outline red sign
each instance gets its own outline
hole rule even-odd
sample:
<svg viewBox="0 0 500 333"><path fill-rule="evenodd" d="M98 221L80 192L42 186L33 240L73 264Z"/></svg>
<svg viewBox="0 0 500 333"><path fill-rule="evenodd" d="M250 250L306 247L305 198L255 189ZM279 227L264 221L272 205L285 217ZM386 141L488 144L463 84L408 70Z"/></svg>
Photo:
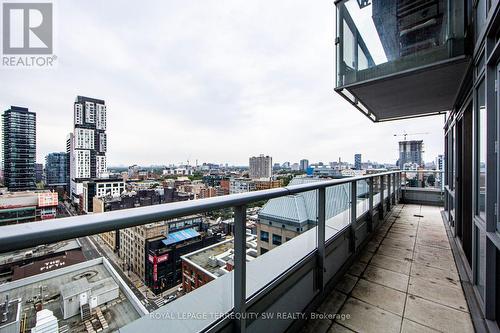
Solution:
<svg viewBox="0 0 500 333"><path fill-rule="evenodd" d="M153 265L153 280L156 282L158 280L157 275L158 267L157 269L157 264L167 261L169 257L168 255L170 255L167 252L166 254L159 256L154 256L150 254L148 255L148 259Z"/></svg>
<svg viewBox="0 0 500 333"><path fill-rule="evenodd" d="M168 260L168 253L157 257L157 263L161 263Z"/></svg>
<svg viewBox="0 0 500 333"><path fill-rule="evenodd" d="M155 283L157 280L157 258L155 255L153 265L153 279Z"/></svg>

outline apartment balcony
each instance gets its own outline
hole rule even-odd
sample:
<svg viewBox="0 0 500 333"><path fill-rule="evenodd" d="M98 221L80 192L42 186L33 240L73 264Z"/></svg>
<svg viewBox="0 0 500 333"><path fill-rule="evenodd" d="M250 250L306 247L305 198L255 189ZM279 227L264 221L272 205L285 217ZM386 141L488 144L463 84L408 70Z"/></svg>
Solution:
<svg viewBox="0 0 500 333"><path fill-rule="evenodd" d="M317 319L311 319L303 329L307 332L436 332L474 332L473 324L445 227L442 220L439 207L413 204L402 204L395 207L384 223L360 253L356 261L320 305L313 312ZM335 317L324 317L329 314L339 314Z"/></svg>
<svg viewBox="0 0 500 333"><path fill-rule="evenodd" d="M405 188L411 183L406 175L396 171L357 177L308 183L280 188L191 201L166 204L56 220L21 224L3 227L0 236L0 253L144 224L225 208L232 208L235 214L234 235L234 269L170 303L150 312L148 306L138 303L134 312L128 303L120 303L122 308L128 307L130 323L123 319L118 328L120 332L170 331L175 332L244 332L327 331L390 332L415 330L472 331L473 327L467 303L462 292L461 282L438 206L404 203ZM315 209L317 219L314 227L250 261L246 262L246 205L254 202L279 198L307 192L316 194ZM15 286L22 292L23 280L0 284L0 298ZM106 277L105 267L112 272L114 268L104 259L95 263ZM347 196L348 200L329 196L329 190L341 187L337 192ZM340 201L345 207L338 213L330 215L332 206L338 206ZM122 292L133 299L135 295L125 285ZM77 264L83 269L91 264ZM432 182L415 182L421 186ZM318 318L314 314L326 316Z"/></svg>
<svg viewBox="0 0 500 333"><path fill-rule="evenodd" d="M345 0L336 2L337 12L336 61L336 91L373 121L379 121L442 113L451 109L465 74L469 59L466 55L466 35L464 31L464 2L439 0L403 1L374 0L370 1L356 0Z"/></svg>

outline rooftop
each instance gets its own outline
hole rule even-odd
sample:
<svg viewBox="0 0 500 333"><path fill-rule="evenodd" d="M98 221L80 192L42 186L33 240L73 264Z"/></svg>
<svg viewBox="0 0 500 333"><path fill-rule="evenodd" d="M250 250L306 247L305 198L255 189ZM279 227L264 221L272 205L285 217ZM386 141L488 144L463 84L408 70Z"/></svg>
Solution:
<svg viewBox="0 0 500 333"><path fill-rule="evenodd" d="M213 277L216 278L228 272L225 267L227 262L233 262L234 258L234 237L223 241L183 256L182 257L183 260L197 267ZM253 260L257 255L256 246L257 248L256 240L256 236L251 234L247 234L247 253L246 258L247 262Z"/></svg>
<svg viewBox="0 0 500 333"><path fill-rule="evenodd" d="M118 298L99 306L101 311L109 326L109 331L114 331L137 319L146 313L139 301L124 284L105 259L99 258L71 266L4 284L0 286L0 299L4 300L7 294L10 299L21 299L21 313L26 314L28 330L36 325L36 314L35 305L41 303L41 308L50 310L59 321L59 329L67 327L70 332L84 331L85 326L79 315L64 319L61 307L61 297L66 298L76 294L83 289L87 289L111 282L120 286Z"/></svg>
<svg viewBox="0 0 500 333"><path fill-rule="evenodd" d="M26 249L3 253L0 253L0 266L8 263L12 263L26 259L30 259L39 257L44 256L48 254L62 252L71 250L80 249L81 247L77 240L73 239L50 244L42 245Z"/></svg>

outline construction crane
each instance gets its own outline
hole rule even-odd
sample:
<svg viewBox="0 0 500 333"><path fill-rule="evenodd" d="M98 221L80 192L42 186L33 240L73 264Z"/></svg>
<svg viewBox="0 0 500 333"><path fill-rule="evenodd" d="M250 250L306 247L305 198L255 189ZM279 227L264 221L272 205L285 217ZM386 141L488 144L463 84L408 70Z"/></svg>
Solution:
<svg viewBox="0 0 500 333"><path fill-rule="evenodd" d="M402 137L400 136L404 137L404 141L408 140L407 139L407 136L421 135L425 135L429 134L428 132L418 133L405 133L407 132L400 134L395 134L392 136L398 137Z"/></svg>

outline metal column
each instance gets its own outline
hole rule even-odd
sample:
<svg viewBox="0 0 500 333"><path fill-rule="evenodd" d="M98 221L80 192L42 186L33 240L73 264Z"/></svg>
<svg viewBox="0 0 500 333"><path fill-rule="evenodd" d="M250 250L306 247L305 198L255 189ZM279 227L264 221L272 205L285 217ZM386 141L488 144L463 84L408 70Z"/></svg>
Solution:
<svg viewBox="0 0 500 333"><path fill-rule="evenodd" d="M387 178L387 197L388 195L387 202L387 206L386 210L389 211L391 210L391 179L391 175L388 175Z"/></svg>
<svg viewBox="0 0 500 333"><path fill-rule="evenodd" d="M369 191L369 197L368 220L367 222L368 232L372 232L373 230L373 204L374 182L374 178L370 178L368 181Z"/></svg>
<svg viewBox="0 0 500 333"><path fill-rule="evenodd" d="M326 202L326 189L321 187L318 191L318 215L317 240L318 256L317 261L318 265L317 278L317 287L319 290L323 290L325 283L324 279L325 267L325 232Z"/></svg>
<svg viewBox="0 0 500 333"><path fill-rule="evenodd" d="M380 176L380 193L379 191L380 199L379 214L379 218L381 221L384 217L385 210L384 197L384 176Z"/></svg>
<svg viewBox="0 0 500 333"><path fill-rule="evenodd" d="M351 244L351 248L352 252L356 252L356 232L357 208L357 185L356 181L352 181L354 182L351 182L351 215L350 221L351 239L350 238Z"/></svg>
<svg viewBox="0 0 500 333"><path fill-rule="evenodd" d="M236 332L240 332L244 333L246 330L246 321L245 317L246 305L246 206L244 205L234 207L234 288L234 308L235 318L234 323Z"/></svg>

